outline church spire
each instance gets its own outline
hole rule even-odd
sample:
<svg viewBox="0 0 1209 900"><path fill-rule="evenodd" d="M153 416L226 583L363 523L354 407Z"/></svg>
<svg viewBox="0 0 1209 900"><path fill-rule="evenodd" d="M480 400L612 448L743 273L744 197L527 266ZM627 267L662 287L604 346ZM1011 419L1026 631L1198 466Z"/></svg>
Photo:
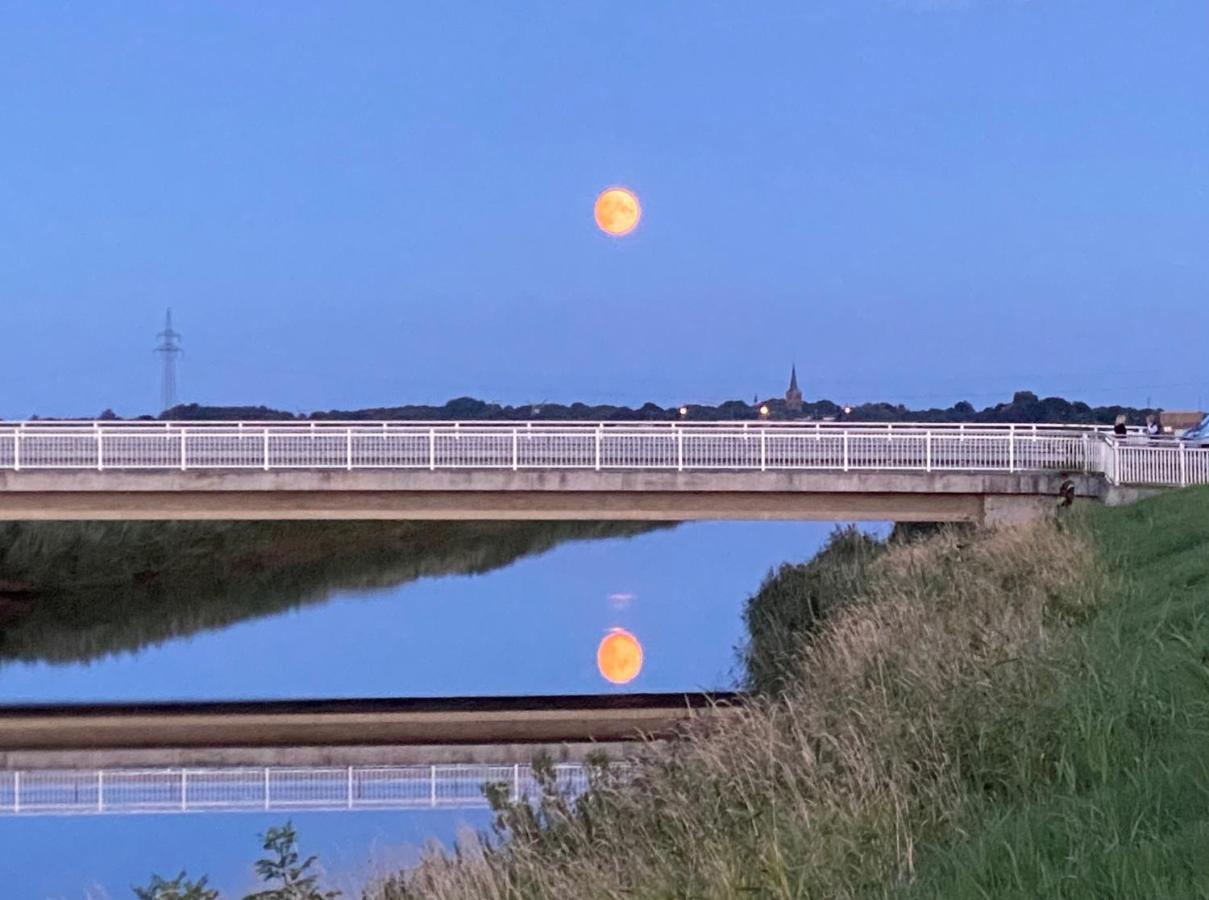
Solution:
<svg viewBox="0 0 1209 900"><path fill-rule="evenodd" d="M785 395L785 405L787 410L791 412L800 412L803 408L803 400L802 393L798 385L796 373L796 362L791 369L791 377L788 389Z"/></svg>

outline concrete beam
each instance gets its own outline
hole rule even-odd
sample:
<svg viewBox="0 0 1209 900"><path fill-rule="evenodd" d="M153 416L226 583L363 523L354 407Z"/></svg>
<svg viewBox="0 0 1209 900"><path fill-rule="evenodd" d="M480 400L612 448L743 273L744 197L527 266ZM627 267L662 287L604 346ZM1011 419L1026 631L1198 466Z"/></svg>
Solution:
<svg viewBox="0 0 1209 900"><path fill-rule="evenodd" d="M1013 520L1057 501L1060 473L741 471L693 472L557 470L512 471L508 470L244 471L167 472L0 472L0 520L372 519L445 520L640 520L651 521L801 519L827 520L992 522ZM1077 495L1100 497L1104 489L1098 476L1075 475Z"/></svg>
<svg viewBox="0 0 1209 900"><path fill-rule="evenodd" d="M983 519L983 504L979 495L928 494L758 493L617 493L587 492L562 494L523 492L358 492L328 491L311 493L282 492L176 493L25 493L0 495L0 520L585 520L642 521L739 520L926 521L974 522Z"/></svg>
<svg viewBox="0 0 1209 900"><path fill-rule="evenodd" d="M135 748L0 750L0 771L29 770L173 768L380 766L482 764L530 764L538 754L545 754L555 762L580 763L592 754L604 753L611 760L627 759L666 745L665 741L653 739L649 741L622 741L538 743L341 745L288 747L216 747L204 746Z"/></svg>

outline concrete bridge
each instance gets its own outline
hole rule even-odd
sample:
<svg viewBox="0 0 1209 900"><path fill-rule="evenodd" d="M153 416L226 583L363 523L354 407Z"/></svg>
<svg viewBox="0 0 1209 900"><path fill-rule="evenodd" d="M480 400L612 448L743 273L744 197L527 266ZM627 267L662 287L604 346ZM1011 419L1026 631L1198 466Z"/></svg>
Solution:
<svg viewBox="0 0 1209 900"><path fill-rule="evenodd" d="M1151 443L1136 435L1119 441L1097 428L1027 425L994 426L806 423L412 423L192 423L30 422L0 426L0 520L181 519L607 519L616 520L775 519L1012 522L1040 515L1056 506L1062 490L1111 503L1128 500L1138 487L1209 482L1209 452L1168 442Z"/></svg>

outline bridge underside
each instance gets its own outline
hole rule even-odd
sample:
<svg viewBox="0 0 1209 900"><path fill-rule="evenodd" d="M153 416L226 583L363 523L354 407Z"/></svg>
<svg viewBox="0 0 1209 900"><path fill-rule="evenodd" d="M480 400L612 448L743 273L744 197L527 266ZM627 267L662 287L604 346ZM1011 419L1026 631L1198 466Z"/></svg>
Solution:
<svg viewBox="0 0 1209 900"><path fill-rule="evenodd" d="M56 749L0 750L0 772L19 770L152 769L165 768L312 767L447 765L494 765L529 764L540 754L557 763L580 763L600 753L613 760L631 758L649 748L656 749L668 745L664 738L647 741L548 741L478 744L337 744L325 746L275 747L253 746L212 746L196 745L177 747L133 748L116 747Z"/></svg>
<svg viewBox="0 0 1209 900"><path fill-rule="evenodd" d="M0 474L0 520L635 520L658 521L727 520L919 521L1003 524L1044 515L1057 505L1063 473L736 471L717 472L488 470L450 471L250 471L208 472L25 472ZM1105 486L1099 476L1072 475L1077 496L1102 498Z"/></svg>

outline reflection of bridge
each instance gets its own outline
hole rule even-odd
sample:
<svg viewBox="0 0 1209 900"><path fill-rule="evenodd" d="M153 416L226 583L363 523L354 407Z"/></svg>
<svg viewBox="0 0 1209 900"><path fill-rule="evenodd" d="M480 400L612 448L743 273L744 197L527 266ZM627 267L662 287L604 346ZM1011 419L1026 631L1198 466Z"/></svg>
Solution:
<svg viewBox="0 0 1209 900"><path fill-rule="evenodd" d="M0 427L0 519L648 519L859 519L1003 522L1028 517L1052 506L1063 482L1069 479L1077 495L1117 500L1120 485L1174 485L1209 482L1209 452L1171 442L1149 443L1136 434L1120 441L1095 428L1036 425L993 425L785 423L431 423L397 422L178 423L30 422Z"/></svg>
<svg viewBox="0 0 1209 900"><path fill-rule="evenodd" d="M359 700L24 707L0 708L0 816L317 810L462 809L485 808L484 783L503 783L512 799L539 795L530 763L540 751L554 760L559 790L576 795L588 784L583 761L590 753L604 753L615 766L637 753L657 748L687 722L739 714L731 693L385 700Z"/></svg>
<svg viewBox="0 0 1209 900"><path fill-rule="evenodd" d="M530 765L517 763L510 765L471 764L402 766L175 768L77 769L0 771L0 816L151 814L158 813L460 809L486 809L485 784L503 785L511 800L540 798L541 790ZM559 763L553 769L559 793L576 796L588 786L587 770L580 763Z"/></svg>
<svg viewBox="0 0 1209 900"><path fill-rule="evenodd" d="M577 762L596 749L618 756L627 744L643 739L664 740L689 720L735 715L734 694L676 693L463 698L283 701L0 707L0 770L39 769L179 768L446 765L529 762L540 749L559 762Z"/></svg>

